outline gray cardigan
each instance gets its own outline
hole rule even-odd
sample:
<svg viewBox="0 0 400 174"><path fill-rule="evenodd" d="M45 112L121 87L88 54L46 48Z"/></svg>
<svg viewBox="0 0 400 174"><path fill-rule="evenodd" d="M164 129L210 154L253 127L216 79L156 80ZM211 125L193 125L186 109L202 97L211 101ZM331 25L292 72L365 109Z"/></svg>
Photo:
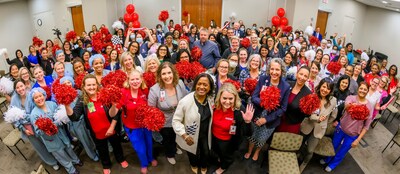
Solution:
<svg viewBox="0 0 400 174"><path fill-rule="evenodd" d="M163 95L165 95L163 100L161 96L161 95L164 90L165 89L160 88L159 84L157 83L151 87L150 90L148 97L148 104L149 106L153 106L158 108L164 113L166 120L164 127L172 127L172 118L176 109L177 105L175 106L168 102L167 97L168 97L166 93ZM184 83L180 80L179 81L178 85L174 88L176 88L177 104L178 104L180 100L188 94L188 92L185 87Z"/></svg>

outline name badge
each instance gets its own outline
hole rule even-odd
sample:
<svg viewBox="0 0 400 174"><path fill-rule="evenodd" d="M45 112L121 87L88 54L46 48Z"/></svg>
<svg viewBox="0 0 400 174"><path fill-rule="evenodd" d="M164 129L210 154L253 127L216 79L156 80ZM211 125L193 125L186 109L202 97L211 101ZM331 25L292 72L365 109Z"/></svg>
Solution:
<svg viewBox="0 0 400 174"><path fill-rule="evenodd" d="M161 90L160 93L160 102L164 102L165 101L165 97L166 95L164 90Z"/></svg>
<svg viewBox="0 0 400 174"><path fill-rule="evenodd" d="M87 104L89 112L92 113L96 111L95 106L94 108L94 104L95 103L91 102Z"/></svg>
<svg viewBox="0 0 400 174"><path fill-rule="evenodd" d="M234 119L230 117L226 117L225 119L231 121Z"/></svg>
<svg viewBox="0 0 400 174"><path fill-rule="evenodd" d="M231 125L230 128L229 134L234 135L236 134L236 126L235 125Z"/></svg>

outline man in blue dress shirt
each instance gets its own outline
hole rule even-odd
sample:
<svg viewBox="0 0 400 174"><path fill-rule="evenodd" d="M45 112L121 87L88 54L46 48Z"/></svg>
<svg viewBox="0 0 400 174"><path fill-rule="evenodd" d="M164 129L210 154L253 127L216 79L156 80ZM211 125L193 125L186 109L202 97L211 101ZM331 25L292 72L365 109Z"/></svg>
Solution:
<svg viewBox="0 0 400 174"><path fill-rule="evenodd" d="M195 46L199 47L202 51L202 56L200 60L200 63L207 69L215 68L214 67L215 65L221 57L220 54L219 49L216 43L213 42L208 40L208 38L209 34L207 29L201 29L200 32L200 40L198 40L194 42L194 46Z"/></svg>

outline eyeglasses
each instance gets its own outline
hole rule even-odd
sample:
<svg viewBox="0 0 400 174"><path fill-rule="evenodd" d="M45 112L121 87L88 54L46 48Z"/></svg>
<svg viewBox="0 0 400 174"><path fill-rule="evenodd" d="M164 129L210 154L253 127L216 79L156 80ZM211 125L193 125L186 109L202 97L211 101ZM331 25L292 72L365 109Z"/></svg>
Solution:
<svg viewBox="0 0 400 174"><path fill-rule="evenodd" d="M374 84L378 84L379 82L374 81L370 81Z"/></svg>

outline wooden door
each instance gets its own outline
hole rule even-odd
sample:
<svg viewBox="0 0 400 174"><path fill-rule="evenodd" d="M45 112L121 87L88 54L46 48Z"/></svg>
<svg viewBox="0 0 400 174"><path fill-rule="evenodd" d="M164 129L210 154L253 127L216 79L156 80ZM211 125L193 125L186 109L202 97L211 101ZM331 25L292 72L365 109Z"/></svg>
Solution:
<svg viewBox="0 0 400 174"><path fill-rule="evenodd" d="M328 17L329 13L324 11L318 10L318 14L316 24L316 28L318 27L320 28L320 32L323 36L323 38L325 38L326 32L326 27L328 19Z"/></svg>
<svg viewBox="0 0 400 174"><path fill-rule="evenodd" d="M182 12L187 11L190 15L190 22L199 26L207 27L207 29L210 25L210 22L213 18L214 20L218 26L221 24L222 6L222 0L182 0L181 9ZM182 15L182 19L188 22L188 18Z"/></svg>
<svg viewBox="0 0 400 174"><path fill-rule="evenodd" d="M82 6L73 6L75 7L71 7L71 12L73 24L74 30L78 36L81 36L83 31L85 31L84 21L83 19Z"/></svg>

